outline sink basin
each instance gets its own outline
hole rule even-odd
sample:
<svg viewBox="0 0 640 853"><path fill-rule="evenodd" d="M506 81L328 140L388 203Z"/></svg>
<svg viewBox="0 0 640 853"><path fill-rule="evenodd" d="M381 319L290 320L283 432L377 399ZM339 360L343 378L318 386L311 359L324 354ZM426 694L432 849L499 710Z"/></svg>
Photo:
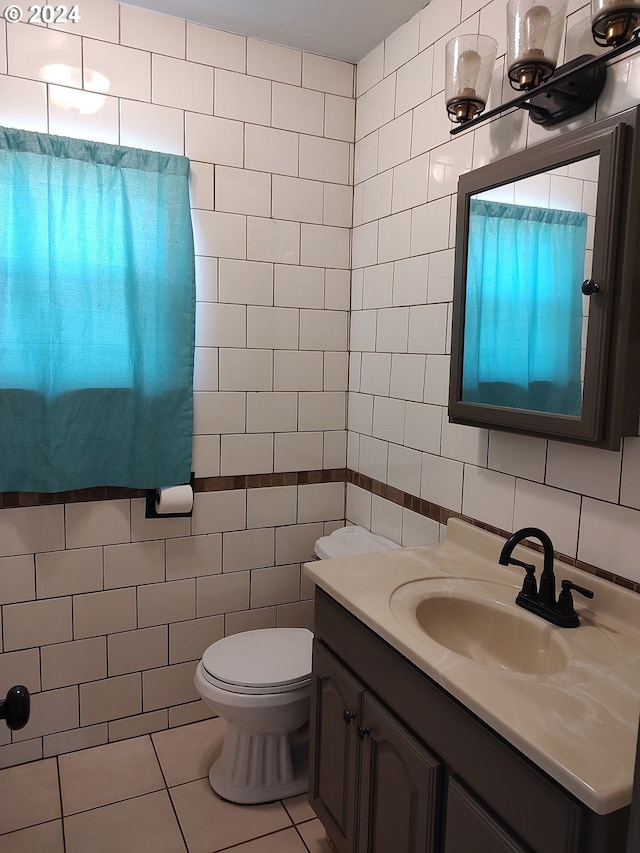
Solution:
<svg viewBox="0 0 640 853"><path fill-rule="evenodd" d="M448 649L473 661L513 672L527 674L550 674L562 671L569 664L570 656L568 646L559 634L559 630L540 618L521 610L514 603L517 589L506 584L467 578L436 578L414 581L397 588L390 598L390 605L396 619L415 633L426 636Z"/></svg>

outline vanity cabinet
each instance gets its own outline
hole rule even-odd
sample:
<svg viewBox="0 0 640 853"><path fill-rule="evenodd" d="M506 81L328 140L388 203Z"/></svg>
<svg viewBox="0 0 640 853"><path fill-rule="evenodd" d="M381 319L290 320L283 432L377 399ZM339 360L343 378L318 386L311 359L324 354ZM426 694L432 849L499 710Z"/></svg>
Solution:
<svg viewBox="0 0 640 853"><path fill-rule="evenodd" d="M340 662L326 647L318 642L314 649L314 671L315 747L312 754L312 804L322 816L332 841L341 853L356 851L379 853L400 850L410 853L434 853L437 849L437 802L441 771L440 763Z"/></svg>
<svg viewBox="0 0 640 853"><path fill-rule="evenodd" d="M312 691L309 799L339 853L553 853L625 853L629 807L602 817L592 812L321 589L317 587Z"/></svg>

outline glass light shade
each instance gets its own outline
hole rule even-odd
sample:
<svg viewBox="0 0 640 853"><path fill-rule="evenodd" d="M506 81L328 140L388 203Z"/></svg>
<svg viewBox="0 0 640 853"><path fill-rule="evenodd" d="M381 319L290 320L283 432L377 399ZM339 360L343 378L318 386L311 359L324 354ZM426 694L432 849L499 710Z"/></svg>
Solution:
<svg viewBox="0 0 640 853"><path fill-rule="evenodd" d="M508 39L507 62L509 80L513 88L527 90L534 88L553 74L557 64L559 49L566 17L567 4L566 0L509 0L507 7L507 35Z"/></svg>
<svg viewBox="0 0 640 853"><path fill-rule="evenodd" d="M445 49L445 95L447 111L451 120L457 122L467 121L482 112L486 104L497 54L497 41L489 36L473 34L458 36L447 43Z"/></svg>
<svg viewBox="0 0 640 853"><path fill-rule="evenodd" d="M602 46L617 46L631 40L635 30L640 24L640 0L591 0L592 24L592 31L595 42Z"/></svg>

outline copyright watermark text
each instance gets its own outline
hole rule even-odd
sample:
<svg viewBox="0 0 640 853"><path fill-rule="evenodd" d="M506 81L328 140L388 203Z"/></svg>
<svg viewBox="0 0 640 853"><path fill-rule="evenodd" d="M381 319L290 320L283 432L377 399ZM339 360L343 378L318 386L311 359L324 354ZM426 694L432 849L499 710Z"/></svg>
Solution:
<svg viewBox="0 0 640 853"><path fill-rule="evenodd" d="M12 4L5 7L1 15L8 23L16 23L22 21L35 24L51 24L78 23L80 19L79 5L31 5L23 9L20 5Z"/></svg>

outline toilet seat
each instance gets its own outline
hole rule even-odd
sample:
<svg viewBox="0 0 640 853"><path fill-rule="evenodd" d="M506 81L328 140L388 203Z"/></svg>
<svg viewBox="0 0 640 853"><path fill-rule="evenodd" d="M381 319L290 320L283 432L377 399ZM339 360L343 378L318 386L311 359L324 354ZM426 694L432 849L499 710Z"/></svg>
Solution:
<svg viewBox="0 0 640 853"><path fill-rule="evenodd" d="M255 695L291 692L309 686L311 678L312 650L313 633L304 628L269 628L244 632L221 639L207 648L202 657L202 675L210 684L233 693Z"/></svg>

